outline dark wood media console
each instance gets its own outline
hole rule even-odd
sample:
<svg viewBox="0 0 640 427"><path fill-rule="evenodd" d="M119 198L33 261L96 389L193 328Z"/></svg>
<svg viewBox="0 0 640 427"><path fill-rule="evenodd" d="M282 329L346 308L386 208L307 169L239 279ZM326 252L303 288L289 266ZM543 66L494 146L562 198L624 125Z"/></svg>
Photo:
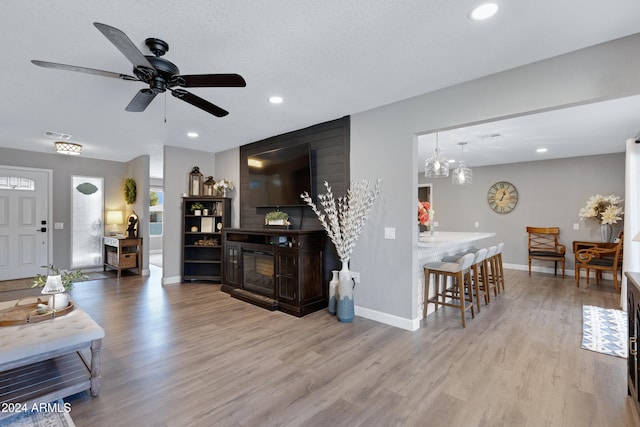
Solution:
<svg viewBox="0 0 640 427"><path fill-rule="evenodd" d="M223 233L223 248L224 252L222 290L239 299L270 310L277 310L300 317L321 309L327 306L327 284L323 276L324 246L325 232L312 230L258 230L226 229Z"/></svg>

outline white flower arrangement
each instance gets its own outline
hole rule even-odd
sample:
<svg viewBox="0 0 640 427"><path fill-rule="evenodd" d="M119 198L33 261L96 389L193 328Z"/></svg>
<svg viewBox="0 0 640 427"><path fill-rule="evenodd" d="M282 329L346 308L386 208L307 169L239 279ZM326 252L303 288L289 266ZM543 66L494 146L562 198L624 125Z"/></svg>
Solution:
<svg viewBox="0 0 640 427"><path fill-rule="evenodd" d="M214 183L213 187L217 192L221 193L227 190L233 190L234 188L232 181L231 181L227 179L221 179Z"/></svg>
<svg viewBox="0 0 640 427"><path fill-rule="evenodd" d="M622 209L619 205L624 200L614 195L605 196L598 194L589 198L584 208L580 209L579 216L581 220L592 218L601 222L601 224L615 224L619 220L621 220L624 213Z"/></svg>
<svg viewBox="0 0 640 427"><path fill-rule="evenodd" d="M319 194L318 198L321 208L317 206L306 191L300 197L310 206L317 216L334 245L338 256L342 260L349 259L368 217L368 213L381 191L382 184L379 178L374 188L370 189L370 182L364 179L359 183L352 181L345 197L334 198L331 187L325 180L324 184L327 189L327 194Z"/></svg>

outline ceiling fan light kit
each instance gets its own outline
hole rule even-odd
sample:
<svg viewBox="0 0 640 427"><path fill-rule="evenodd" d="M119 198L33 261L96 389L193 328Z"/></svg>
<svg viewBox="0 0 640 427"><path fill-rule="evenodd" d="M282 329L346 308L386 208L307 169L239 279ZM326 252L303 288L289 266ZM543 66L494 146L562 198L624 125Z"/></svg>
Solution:
<svg viewBox="0 0 640 427"><path fill-rule="evenodd" d="M80 155L82 150L82 145L80 144L68 142L58 141L53 144L55 144L56 152L61 154L70 155Z"/></svg>
<svg viewBox="0 0 640 427"><path fill-rule="evenodd" d="M105 24L95 22L94 26L132 63L134 76L113 72L37 60L31 60L33 64L41 67L80 72L131 81L141 81L150 87L140 89L124 110L132 112L143 112L158 94L169 90L173 96L215 116L222 117L227 115L228 111L181 88L204 87L245 87L246 83L243 77L237 74L219 74L181 75L179 69L176 65L162 57L169 49L169 45L165 41L155 38L146 38L145 43L154 56L143 54L128 37L125 33L118 29Z"/></svg>

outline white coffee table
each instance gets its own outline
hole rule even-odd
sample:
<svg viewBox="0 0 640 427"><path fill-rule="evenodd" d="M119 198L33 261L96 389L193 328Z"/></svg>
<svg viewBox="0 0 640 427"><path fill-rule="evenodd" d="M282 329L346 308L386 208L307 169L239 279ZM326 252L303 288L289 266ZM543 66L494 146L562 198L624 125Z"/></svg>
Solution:
<svg viewBox="0 0 640 427"><path fill-rule="evenodd" d="M0 403L10 402L22 404L29 408L34 404L47 403L88 389L93 397L99 395L101 384L101 366L100 351L105 332L86 312L76 306L72 312L60 317L32 324L4 327L0 327ZM14 306L16 301L0 302L0 310ZM14 414L0 410L0 420ZM82 350L89 350L87 358L82 354Z"/></svg>

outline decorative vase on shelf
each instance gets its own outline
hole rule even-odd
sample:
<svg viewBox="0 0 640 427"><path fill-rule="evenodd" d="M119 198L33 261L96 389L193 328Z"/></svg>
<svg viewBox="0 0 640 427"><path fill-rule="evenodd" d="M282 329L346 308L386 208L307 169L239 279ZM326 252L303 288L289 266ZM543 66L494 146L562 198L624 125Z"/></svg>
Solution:
<svg viewBox="0 0 640 427"><path fill-rule="evenodd" d="M332 270L333 277L329 283L329 288L328 295L329 299L328 306L328 310L330 314L335 315L336 313L336 302L338 290L339 282L339 270Z"/></svg>
<svg viewBox="0 0 640 427"><path fill-rule="evenodd" d="M342 267L339 273L339 279L337 301L337 317L339 321L349 323L353 321L354 317L353 285L351 278L351 274L348 267L349 259L341 259Z"/></svg>
<svg viewBox="0 0 640 427"><path fill-rule="evenodd" d="M601 240L604 242L609 242L611 241L612 231L612 225L610 224L601 224L600 227Z"/></svg>

